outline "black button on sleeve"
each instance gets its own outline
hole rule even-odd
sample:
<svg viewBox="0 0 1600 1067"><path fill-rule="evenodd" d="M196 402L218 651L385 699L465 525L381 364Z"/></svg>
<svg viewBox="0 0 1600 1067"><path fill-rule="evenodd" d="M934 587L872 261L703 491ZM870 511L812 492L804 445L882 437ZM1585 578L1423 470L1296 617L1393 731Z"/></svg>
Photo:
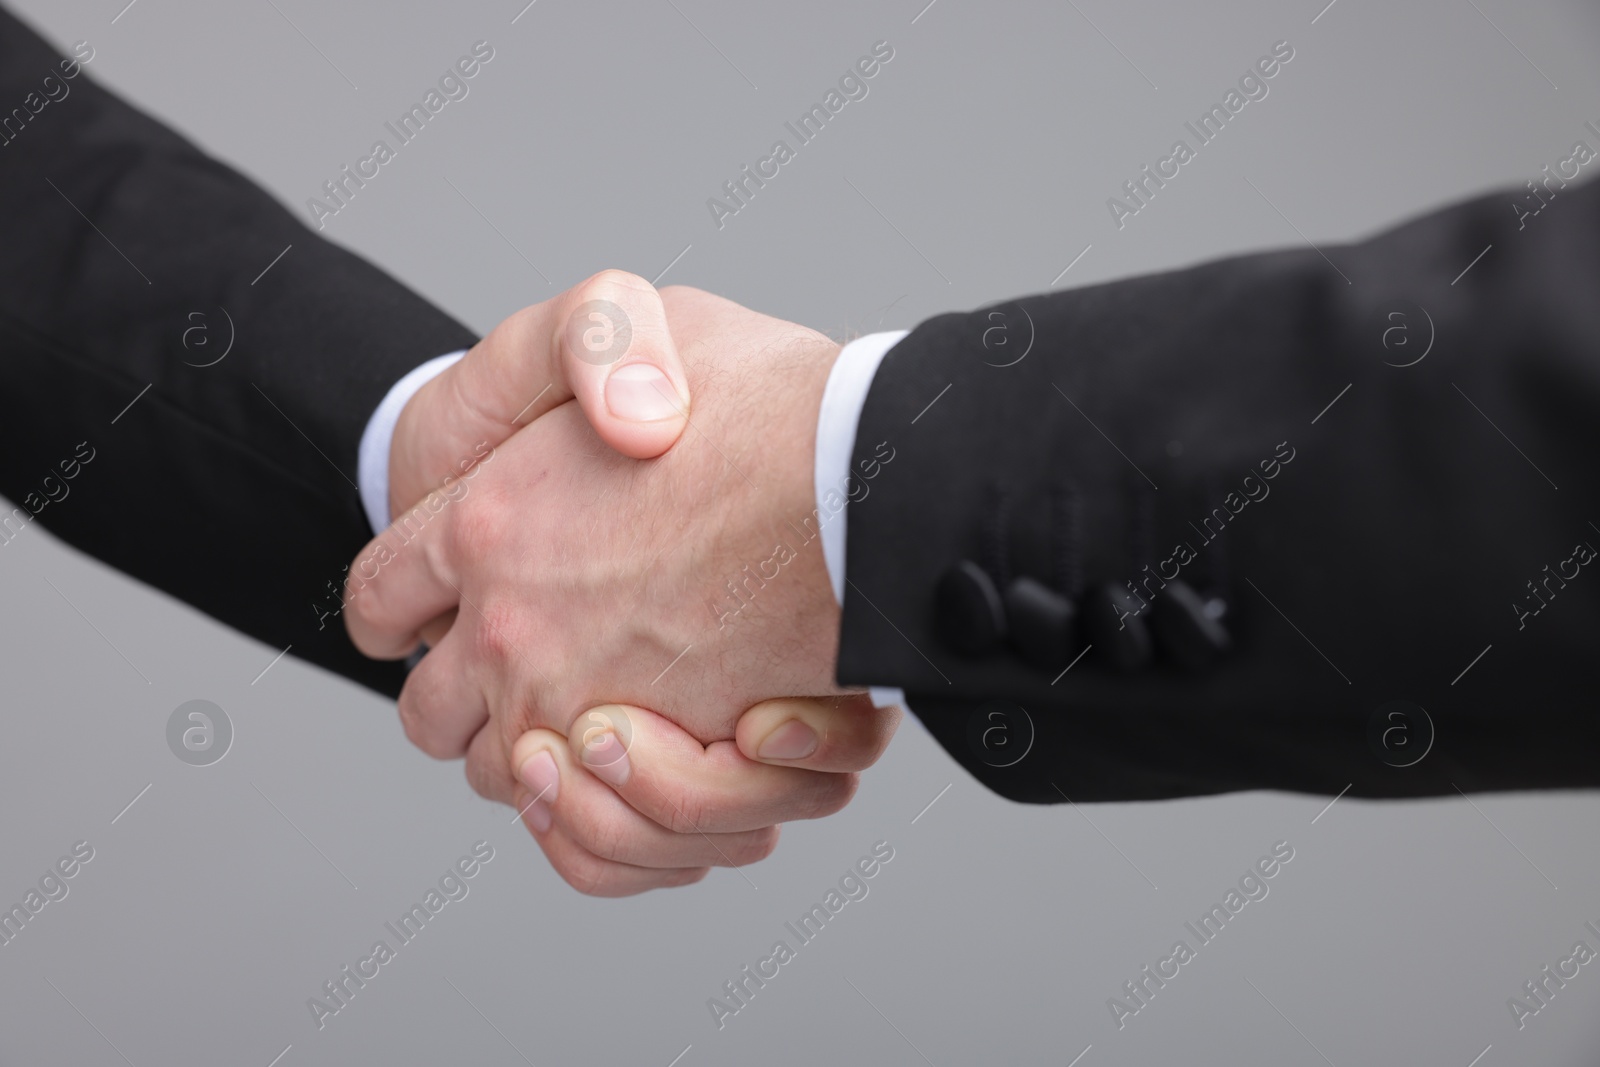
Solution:
<svg viewBox="0 0 1600 1067"><path fill-rule="evenodd" d="M1156 595L1153 606L1153 628L1163 654L1177 665L1192 670L1204 669L1229 650L1231 642L1228 632L1208 605L1192 587L1182 580L1169 583Z"/></svg>
<svg viewBox="0 0 1600 1067"><path fill-rule="evenodd" d="M1141 610L1141 603L1115 583L1106 583L1095 588L1085 599L1084 617L1087 634L1099 659L1118 671L1130 672L1146 667L1152 659L1152 641L1144 617L1135 613Z"/></svg>
<svg viewBox="0 0 1600 1067"><path fill-rule="evenodd" d="M993 581L981 567L969 560L962 560L947 570L940 580L935 592L935 627L942 641L955 651L968 656L982 655L998 647L1006 634L1006 618L1000 595Z"/></svg>
<svg viewBox="0 0 1600 1067"><path fill-rule="evenodd" d="M1070 599L1031 578L1023 577L1015 580L1007 588L1003 597L1010 643L1022 658L1031 665L1043 669L1055 669L1066 665L1077 649L1076 607Z"/></svg>

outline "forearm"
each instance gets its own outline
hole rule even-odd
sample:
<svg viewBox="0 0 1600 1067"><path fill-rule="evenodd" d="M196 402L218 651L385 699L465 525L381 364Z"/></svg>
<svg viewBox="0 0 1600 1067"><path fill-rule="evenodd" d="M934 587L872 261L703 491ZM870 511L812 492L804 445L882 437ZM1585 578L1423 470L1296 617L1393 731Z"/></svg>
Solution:
<svg viewBox="0 0 1600 1067"><path fill-rule="evenodd" d="M333 619L320 619L314 604L336 609L344 564L369 535L355 488L357 444L366 419L393 381L426 358L471 344L469 332L367 262L312 235L259 187L77 73L68 80L55 51L5 13L0 15L0 84L8 99L22 100L48 75L64 88L0 148L0 190L12 221L0 254L1 395L6 396L4 490L25 513L79 547L262 639L387 691L399 687L394 670L361 660ZM50 504L34 483L85 439L98 453L65 500ZM221 555L238 569L224 581L204 562Z"/></svg>
<svg viewBox="0 0 1600 1067"><path fill-rule="evenodd" d="M1546 565L1571 558L1576 541L1600 541L1582 511L1597 486L1588 456L1600 442L1600 323L1591 310L1600 267L1591 247L1600 227L1600 188L1560 192L1550 211L1522 229L1511 193L1456 207L1356 246L1250 257L934 319L916 330L885 359L864 408L855 461L886 439L898 455L867 499L851 505L840 683L898 685L950 749L996 789L1021 799L1060 800L1052 784L1110 799L1262 787L1395 794L1595 784L1600 769L1569 754L1600 741L1584 709L1600 586L1572 580L1536 623L1511 607ZM933 593L950 566L965 558L994 572L998 588L1025 575L1056 587L1080 606L1079 645L1097 645L1064 673L1025 661L1011 640L977 657L961 657L938 634ZM1085 618L1108 587L1128 591L1129 614L1106 637L1143 625L1166 584L1183 581L1226 603L1232 650L1205 673L1180 673L1157 639L1149 662L1118 674ZM1439 735L1429 759L1401 771L1384 765L1366 741L1369 720L1386 701L1405 698L1429 710ZM1040 730L1034 756L1012 768L992 768L972 749L966 730L973 710L992 698L1019 703ZM1036 341L1027 359L1004 367L984 338L997 323ZM1400 311L1417 341L1403 356L1383 342ZM1538 716L1538 732L1515 731L1517 716ZM1462 669L1490 644L1494 649L1462 679ZM1434 335L1431 358L1412 363Z"/></svg>

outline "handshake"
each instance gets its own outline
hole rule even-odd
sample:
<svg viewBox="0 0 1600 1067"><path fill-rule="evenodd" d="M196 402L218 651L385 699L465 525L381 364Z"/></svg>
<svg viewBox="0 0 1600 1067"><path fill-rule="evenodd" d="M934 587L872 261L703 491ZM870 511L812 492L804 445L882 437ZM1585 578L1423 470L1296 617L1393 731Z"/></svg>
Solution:
<svg viewBox="0 0 1600 1067"><path fill-rule="evenodd" d="M390 524L350 567L344 615L355 648L375 658L420 657L398 700L407 735L430 755L464 758L475 790L515 806L561 875L585 893L623 894L687 882L768 854L779 822L835 812L891 738L905 703L952 758L995 793L1028 804L1166 798L1252 788L1396 797L1595 783L1594 761L1555 758L1597 749L1597 721L1572 694L1587 659L1536 652L1463 690L1434 758L1432 724L1412 697L1456 685L1445 666L1508 620L1452 577L1503 553L1463 533L1468 498L1523 500L1530 530L1581 528L1500 454L1392 453L1383 442L1460 416L1445 389L1396 385L1382 361L1352 362L1370 305L1332 301L1344 279L1312 253L1255 257L932 317L908 334L874 334L845 346L709 294L609 272L513 317L411 395L397 385L384 402L393 438L361 453L363 469L388 472L383 493L362 486L371 527ZM1510 228L1487 201L1465 205L1341 253L1397 279L1435 268L1429 240L1455 249ZM1436 326L1485 339L1451 368L1461 394L1499 395L1517 349L1479 321L1481 301L1455 306ZM1412 509L1428 499L1430 521L1386 529L1382 551L1359 548L1329 516L1374 515L1377 500ZM1427 622L1369 618L1351 589L1358 576L1430 604ZM1540 678L1543 731L1513 739L1501 725L1522 677ZM1355 683L1291 619L1315 604L1343 662L1367 664ZM1322 416L1363 428L1331 444ZM1549 452L1583 436L1576 423L1547 440ZM1600 186L1572 198L1600 214Z"/></svg>
<svg viewBox="0 0 1600 1067"><path fill-rule="evenodd" d="M698 881L714 866L745 865L771 854L781 821L830 815L850 800L861 772L882 754L901 713L834 685L840 610L819 541L795 533L818 516L813 467L819 407L839 346L822 335L687 287L658 290L637 276L608 270L553 299L511 315L463 357L417 390L398 415L388 453L388 511L394 519L349 567L343 616L354 644L369 657L394 660L421 654L398 700L407 738L435 758L465 758L468 781L484 797L514 805L558 872L582 893L616 896ZM745 593L730 613L730 588Z"/></svg>

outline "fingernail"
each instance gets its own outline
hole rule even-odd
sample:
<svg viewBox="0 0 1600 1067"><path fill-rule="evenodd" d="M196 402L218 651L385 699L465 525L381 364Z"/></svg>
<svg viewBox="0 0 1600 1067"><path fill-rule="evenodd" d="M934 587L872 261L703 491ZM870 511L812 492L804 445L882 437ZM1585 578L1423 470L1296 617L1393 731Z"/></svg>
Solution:
<svg viewBox="0 0 1600 1067"><path fill-rule="evenodd" d="M791 719L767 736L758 748L757 755L761 759L792 760L804 759L815 752L819 744L818 734L808 725L799 719Z"/></svg>
<svg viewBox="0 0 1600 1067"><path fill-rule="evenodd" d="M534 800L534 795L523 790L519 790L514 801L520 816L534 831L541 834L549 830L553 820L552 811L545 800Z"/></svg>
<svg viewBox="0 0 1600 1067"><path fill-rule="evenodd" d="M548 750L542 750L522 763L517 776L530 791L530 799L537 798L541 803L553 804L559 795L559 772L553 758Z"/></svg>
<svg viewBox="0 0 1600 1067"><path fill-rule="evenodd" d="M616 788L622 788L628 780L631 770L626 748L611 730L597 730L584 738L580 751L580 757L584 765L599 778Z"/></svg>
<svg viewBox="0 0 1600 1067"><path fill-rule="evenodd" d="M636 362L617 368L608 377L605 388L605 400L608 410L619 419L636 422L658 421L680 414L682 410L682 402L674 385L660 368L647 362Z"/></svg>

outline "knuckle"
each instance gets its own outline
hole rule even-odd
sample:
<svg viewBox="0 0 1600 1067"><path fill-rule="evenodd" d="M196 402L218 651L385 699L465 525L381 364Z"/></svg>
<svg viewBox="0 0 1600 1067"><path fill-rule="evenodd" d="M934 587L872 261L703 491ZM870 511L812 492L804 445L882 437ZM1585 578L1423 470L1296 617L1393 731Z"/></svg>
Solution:
<svg viewBox="0 0 1600 1067"><path fill-rule="evenodd" d="M609 298L619 295L653 292L654 288L648 281L637 275L620 269L608 268L597 273L580 284L578 293L584 300Z"/></svg>
<svg viewBox="0 0 1600 1067"><path fill-rule="evenodd" d="M903 713L897 705L875 709L876 715L871 719L872 727L869 733L869 741L866 749L868 758L861 769L866 769L874 765L888 749L903 719Z"/></svg>
<svg viewBox="0 0 1600 1067"><path fill-rule="evenodd" d="M420 706L416 696L407 697L407 691L402 693L398 708L404 734L413 745L426 754L437 759L449 759L459 755L440 733L425 711Z"/></svg>
<svg viewBox="0 0 1600 1067"><path fill-rule="evenodd" d="M378 629L380 623L377 591L380 587L372 581L379 573L369 560L371 554L364 552L351 566L356 572L347 579L344 587L342 612L347 630L353 635ZM369 569L373 570L370 576L364 572Z"/></svg>
<svg viewBox="0 0 1600 1067"><path fill-rule="evenodd" d="M398 706L399 715L404 735L413 746L426 751L423 743L426 734L419 717L412 706L406 701L403 696Z"/></svg>
<svg viewBox="0 0 1600 1067"><path fill-rule="evenodd" d="M513 607L490 602L484 605L472 638L472 654L481 662L496 664L506 663L519 654L514 632L518 621L518 614Z"/></svg>
<svg viewBox="0 0 1600 1067"><path fill-rule="evenodd" d="M497 739L493 749L503 755L494 763L504 766L508 777L514 777L513 768L520 767L525 760L550 746L550 739L541 735L536 737L532 731L542 730L539 717L540 710L534 696L519 685L517 692L503 697L489 708L489 721L483 730L495 732Z"/></svg>
<svg viewBox="0 0 1600 1067"><path fill-rule="evenodd" d="M736 867L759 862L771 856L778 844L781 829L777 825L750 832L749 837L736 852Z"/></svg>
<svg viewBox="0 0 1600 1067"><path fill-rule="evenodd" d="M674 301L679 302L696 299L706 295L706 291L689 285L675 284L657 290L664 301Z"/></svg>
<svg viewBox="0 0 1600 1067"><path fill-rule="evenodd" d="M860 774L852 773L834 773L826 775L821 786L812 800L812 806L807 818L821 818L838 812L850 803L859 788Z"/></svg>
<svg viewBox="0 0 1600 1067"><path fill-rule="evenodd" d="M522 354L538 350L549 338L549 327L546 321L548 306L542 302L524 306L502 319L468 356L469 361L478 356L480 368L497 364L520 365Z"/></svg>
<svg viewBox="0 0 1600 1067"><path fill-rule="evenodd" d="M619 862L627 862L631 837L624 821L611 815L582 812L575 816L569 826L572 836L588 851L601 859Z"/></svg>
<svg viewBox="0 0 1600 1067"><path fill-rule="evenodd" d="M514 351L521 350L521 343L534 335L544 316L544 305L538 303L523 306L505 318L491 333L495 335L503 334Z"/></svg>
<svg viewBox="0 0 1600 1067"><path fill-rule="evenodd" d="M675 797L663 795L665 805L664 824L669 830L681 834L699 834L714 809L707 798L697 790L683 790Z"/></svg>
<svg viewBox="0 0 1600 1067"><path fill-rule="evenodd" d="M486 799L497 801L507 799L510 793L510 783L504 769L497 769L487 761L469 752L465 765L465 775L470 786L474 792Z"/></svg>
<svg viewBox="0 0 1600 1067"><path fill-rule="evenodd" d="M876 729L870 729L836 736L830 731L824 739L815 759L816 763L827 767L856 771L868 770L880 759L886 750L892 734Z"/></svg>
<svg viewBox="0 0 1600 1067"><path fill-rule="evenodd" d="M449 518L449 541L452 552L458 560L477 560L497 558L497 552L503 545L505 527L500 509L494 506L489 494L481 493L476 496L462 499Z"/></svg>
<svg viewBox="0 0 1600 1067"><path fill-rule="evenodd" d="M610 870L604 862L585 853L565 857L554 864L558 874L574 889L583 895L594 896L614 895Z"/></svg>

